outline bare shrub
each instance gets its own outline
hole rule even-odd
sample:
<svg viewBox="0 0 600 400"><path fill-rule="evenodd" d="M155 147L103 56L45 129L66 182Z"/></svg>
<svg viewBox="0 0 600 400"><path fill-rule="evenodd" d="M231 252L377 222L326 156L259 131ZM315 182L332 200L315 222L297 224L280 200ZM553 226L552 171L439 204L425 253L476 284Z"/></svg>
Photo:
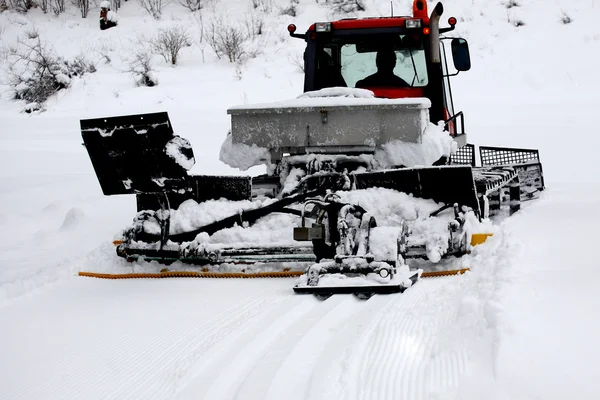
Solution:
<svg viewBox="0 0 600 400"><path fill-rule="evenodd" d="M160 19L162 15L162 11L164 7L168 2L167 0L139 0L139 2L144 9L153 17L156 19Z"/></svg>
<svg viewBox="0 0 600 400"><path fill-rule="evenodd" d="M511 23L516 27L526 26L524 25L526 25L524 21L517 19L518 20L513 20Z"/></svg>
<svg viewBox="0 0 600 400"><path fill-rule="evenodd" d="M86 18L89 12L90 6L90 0L77 0L77 5L80 10L82 17L82 18Z"/></svg>
<svg viewBox="0 0 600 400"><path fill-rule="evenodd" d="M169 62L173 65L177 64L179 52L184 47L189 47L191 44L191 39L186 30L178 26L174 26L166 29L160 29L156 36L149 40L152 51L160 55L164 58L165 62Z"/></svg>
<svg viewBox="0 0 600 400"><path fill-rule="evenodd" d="M505 6L506 6L507 10L508 9L515 7L520 7L520 4L516 1L518 0L508 0L508 1Z"/></svg>
<svg viewBox="0 0 600 400"><path fill-rule="evenodd" d="M206 39L218 58L227 58L230 63L241 62L248 56L246 49L249 38L247 34L238 24L225 22L223 18L214 18L211 22L206 33Z"/></svg>
<svg viewBox="0 0 600 400"><path fill-rule="evenodd" d="M37 29L35 28L30 28L25 31L25 35L26 35L28 39L35 39L39 37L39 33Z"/></svg>
<svg viewBox="0 0 600 400"><path fill-rule="evenodd" d="M53 13L57 16L65 11L66 6L65 5L65 0L51 0L51 3L50 3Z"/></svg>
<svg viewBox="0 0 600 400"><path fill-rule="evenodd" d="M56 55L54 51L37 36L35 39L19 39L16 46L8 50L9 70L9 85L13 91L13 99L18 100L23 100L27 102L26 111L30 112L41 109L48 98L58 91L69 86L73 77L83 75L96 70L94 65L81 56L71 61L64 60Z"/></svg>
<svg viewBox="0 0 600 400"><path fill-rule="evenodd" d="M134 52L133 57L129 64L129 68L128 72L133 76L136 85L141 86L153 87L157 85L158 81L155 76L152 66L152 54L145 49L139 49Z"/></svg>
<svg viewBox="0 0 600 400"><path fill-rule="evenodd" d="M250 12L244 21L248 37L253 39L257 36L263 34L265 23L263 18L259 16L252 12Z"/></svg>
<svg viewBox="0 0 600 400"><path fill-rule="evenodd" d="M49 0L38 0L37 3L40 8L45 14L49 11L50 7Z"/></svg>
<svg viewBox="0 0 600 400"><path fill-rule="evenodd" d="M566 25L566 24L570 24L572 21L572 19L565 11L561 11L562 15L560 19L561 22Z"/></svg>
<svg viewBox="0 0 600 400"><path fill-rule="evenodd" d="M201 52L202 56L202 61L205 62L205 55L206 39L205 41L206 34L206 30L204 24L204 19L202 13L199 11L192 14L198 27L199 34L193 38Z"/></svg>
<svg viewBox="0 0 600 400"><path fill-rule="evenodd" d="M305 72L305 63L303 55L299 54L293 54L295 55L290 55L289 58L288 58L291 64L297 67L303 72Z"/></svg>
<svg viewBox="0 0 600 400"><path fill-rule="evenodd" d="M365 11L365 6L362 0L331 0L328 1L332 13L340 15L341 14L352 14L359 11Z"/></svg>
<svg viewBox="0 0 600 400"><path fill-rule="evenodd" d="M16 11L21 13L25 13L34 6L34 4L33 0L8 0L8 5L7 3L8 8L10 8L16 10Z"/></svg>
<svg viewBox="0 0 600 400"><path fill-rule="evenodd" d="M271 13L273 9L273 6L274 0L251 0L252 5L253 9L257 9L263 12L264 13Z"/></svg>
<svg viewBox="0 0 600 400"><path fill-rule="evenodd" d="M204 8L206 1L207 0L179 0L179 3L186 8L193 12L199 11L200 10Z"/></svg>

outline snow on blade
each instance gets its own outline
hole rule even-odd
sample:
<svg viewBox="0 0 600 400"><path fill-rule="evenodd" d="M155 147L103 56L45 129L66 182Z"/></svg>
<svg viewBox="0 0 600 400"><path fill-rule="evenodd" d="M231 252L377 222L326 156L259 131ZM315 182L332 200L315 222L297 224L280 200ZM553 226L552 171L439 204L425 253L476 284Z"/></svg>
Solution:
<svg viewBox="0 0 600 400"><path fill-rule="evenodd" d="M165 146L165 151L167 155L175 161L175 162L186 170L190 170L194 166L195 162L195 158L192 156L190 157L185 153L192 154L192 146L188 140L179 136L174 136Z"/></svg>
<svg viewBox="0 0 600 400"><path fill-rule="evenodd" d="M382 168L397 166L404 166L408 167L419 166L430 166L443 156L448 157L459 149L457 144L443 127L428 123L422 137L422 143L409 143L398 140L394 140L382 145L382 149L378 149L375 154L375 160L378 161Z"/></svg>
<svg viewBox="0 0 600 400"><path fill-rule="evenodd" d="M228 165L234 168L237 168L243 171L247 170L252 167L262 164L270 164L270 154L268 149L262 148L255 145L249 146L248 145L239 143L235 144L232 141L232 135L228 134L221 147L219 155L219 160Z"/></svg>

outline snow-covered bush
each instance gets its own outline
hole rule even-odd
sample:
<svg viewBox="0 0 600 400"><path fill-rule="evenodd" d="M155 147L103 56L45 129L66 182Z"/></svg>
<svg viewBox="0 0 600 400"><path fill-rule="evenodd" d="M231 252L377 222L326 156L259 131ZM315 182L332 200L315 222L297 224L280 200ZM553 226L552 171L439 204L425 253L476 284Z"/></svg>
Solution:
<svg viewBox="0 0 600 400"><path fill-rule="evenodd" d="M160 19L162 15L163 6L164 7L168 1L162 0L139 0L139 2L144 9L153 17L156 19Z"/></svg>
<svg viewBox="0 0 600 400"><path fill-rule="evenodd" d="M223 58L227 58L229 62L236 63L244 62L248 58L255 56L259 53L255 50L249 50L250 37L248 35L240 25L234 22L227 22L222 18L215 17L211 22L206 33L206 39L209 44L219 59Z"/></svg>
<svg viewBox="0 0 600 400"><path fill-rule="evenodd" d="M280 10L280 15L287 15L292 17L296 17L297 15L297 5L299 2L299 0L290 0L288 6Z"/></svg>
<svg viewBox="0 0 600 400"><path fill-rule="evenodd" d="M46 44L38 36L34 39L19 39L16 46L8 50L7 56L9 63L9 85L13 91L14 100L23 100L27 102L26 111L30 112L41 108L48 98L61 89L69 87L72 78L96 71L95 66L82 56L71 61L62 59Z"/></svg>
<svg viewBox="0 0 600 400"><path fill-rule="evenodd" d="M191 39L186 30L177 25L169 28L159 30L155 37L150 39L150 44L152 51L162 56L166 62L176 65L178 60L179 51L184 47L189 47L191 44Z"/></svg>
<svg viewBox="0 0 600 400"><path fill-rule="evenodd" d="M566 24L570 24L572 22L572 18L564 11L561 11L562 15L560 19L562 23L566 25Z"/></svg>
<svg viewBox="0 0 600 400"><path fill-rule="evenodd" d="M336 15L340 15L351 14L355 13L359 11L365 11L365 6L362 0L329 0L328 3L330 7L331 12Z"/></svg>
<svg viewBox="0 0 600 400"><path fill-rule="evenodd" d="M271 13L273 6L274 0L251 0L252 6L254 9L258 9L264 13Z"/></svg>
<svg viewBox="0 0 600 400"><path fill-rule="evenodd" d="M25 31L25 35L26 35L28 39L35 39L39 37L39 33L37 29L33 28L30 28Z"/></svg>
<svg viewBox="0 0 600 400"><path fill-rule="evenodd" d="M254 12L250 12L247 16L245 20L245 25L247 32L248 36L253 39L258 35L262 35L264 30L265 23L263 18L261 16L257 16Z"/></svg>
<svg viewBox="0 0 600 400"><path fill-rule="evenodd" d="M128 72L132 75L137 86L142 86L152 87L157 85L158 81L155 76L152 66L152 54L146 49L142 48L135 51L129 65L130 68Z"/></svg>

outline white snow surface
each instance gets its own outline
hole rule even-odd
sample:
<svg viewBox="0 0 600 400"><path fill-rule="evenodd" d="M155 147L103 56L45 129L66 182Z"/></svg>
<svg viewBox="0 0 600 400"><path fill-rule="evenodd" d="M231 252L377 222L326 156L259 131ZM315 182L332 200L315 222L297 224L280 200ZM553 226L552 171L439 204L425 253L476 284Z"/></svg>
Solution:
<svg viewBox="0 0 600 400"><path fill-rule="evenodd" d="M471 271L459 277L422 279L401 295L377 296L362 302L351 296L334 296L325 301L292 293L295 279L219 280L215 279L97 280L75 276L81 270L109 270L113 272L158 271L165 266L155 263L128 263L116 256L111 241L136 213L134 196L104 197L81 141L79 119L167 110L177 133L191 141L197 158L193 173L226 175L239 173L218 161L218 153L230 120L225 110L233 104L265 103L292 98L303 90L302 74L294 61L302 58L304 41L290 38L285 27L294 22L301 32L314 22L331 19L328 2L299 2L295 19L278 12L290 2L277 0L269 12L246 2L232 0L208 5L202 10L205 22L220 14L242 25L251 12L264 18L266 30L247 45L264 51L240 66L218 59L204 42L182 49L179 64L174 68L155 55L153 62L160 84L153 88L137 87L127 72L139 35L150 37L159 29L178 24L198 36L199 28L190 12L177 2L167 4L159 21L147 15L135 1L122 2L120 26L100 32L95 18L81 19L79 10L67 1L67 12L57 17L35 8L23 15L10 11L0 13L0 47L8 46L35 28L60 56L70 59L83 53L96 63L98 72L71 79L70 88L60 91L32 115L21 113L26 103L12 101L7 80L9 62L0 56L0 350L0 399L326 399L549 399L597 399L600 387L597 311L600 307L597 251L600 191L597 151L600 141L594 118L600 98L598 4L588 0L524 1L509 9L506 2L446 1L444 14L459 19L453 35L469 39L473 69L453 78L454 106L465 113L469 141L474 144L539 149L548 190L512 217L496 222L494 236L463 259L439 262L447 268L471 267ZM361 16L389 15L390 3L367 0ZM395 13L410 14L412 3L394 2ZM435 205L421 205L420 216ZM248 173L263 173L254 167Z"/></svg>
<svg viewBox="0 0 600 400"><path fill-rule="evenodd" d="M362 89L347 89L346 91L339 93L335 91L319 93L322 91L308 93L317 93L312 95L301 95L297 98L267 103L244 104L228 108L233 111L248 110L271 109L284 109L326 107L363 106L383 105L388 106L410 106L421 109L428 108L432 105L428 98L410 98L390 99L370 97L364 93Z"/></svg>

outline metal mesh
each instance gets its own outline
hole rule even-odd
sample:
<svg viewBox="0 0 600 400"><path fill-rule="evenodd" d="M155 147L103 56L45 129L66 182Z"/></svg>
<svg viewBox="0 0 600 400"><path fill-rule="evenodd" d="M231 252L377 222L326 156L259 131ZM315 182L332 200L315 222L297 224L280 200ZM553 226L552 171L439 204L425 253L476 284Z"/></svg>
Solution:
<svg viewBox="0 0 600 400"><path fill-rule="evenodd" d="M450 161L451 164L468 165L475 166L475 146L472 144L467 144L459 149L456 153L452 154Z"/></svg>
<svg viewBox="0 0 600 400"><path fill-rule="evenodd" d="M501 165L520 164L532 162L536 162L539 163L539 151L537 150L526 149L504 148L480 146L480 156L482 165Z"/></svg>

